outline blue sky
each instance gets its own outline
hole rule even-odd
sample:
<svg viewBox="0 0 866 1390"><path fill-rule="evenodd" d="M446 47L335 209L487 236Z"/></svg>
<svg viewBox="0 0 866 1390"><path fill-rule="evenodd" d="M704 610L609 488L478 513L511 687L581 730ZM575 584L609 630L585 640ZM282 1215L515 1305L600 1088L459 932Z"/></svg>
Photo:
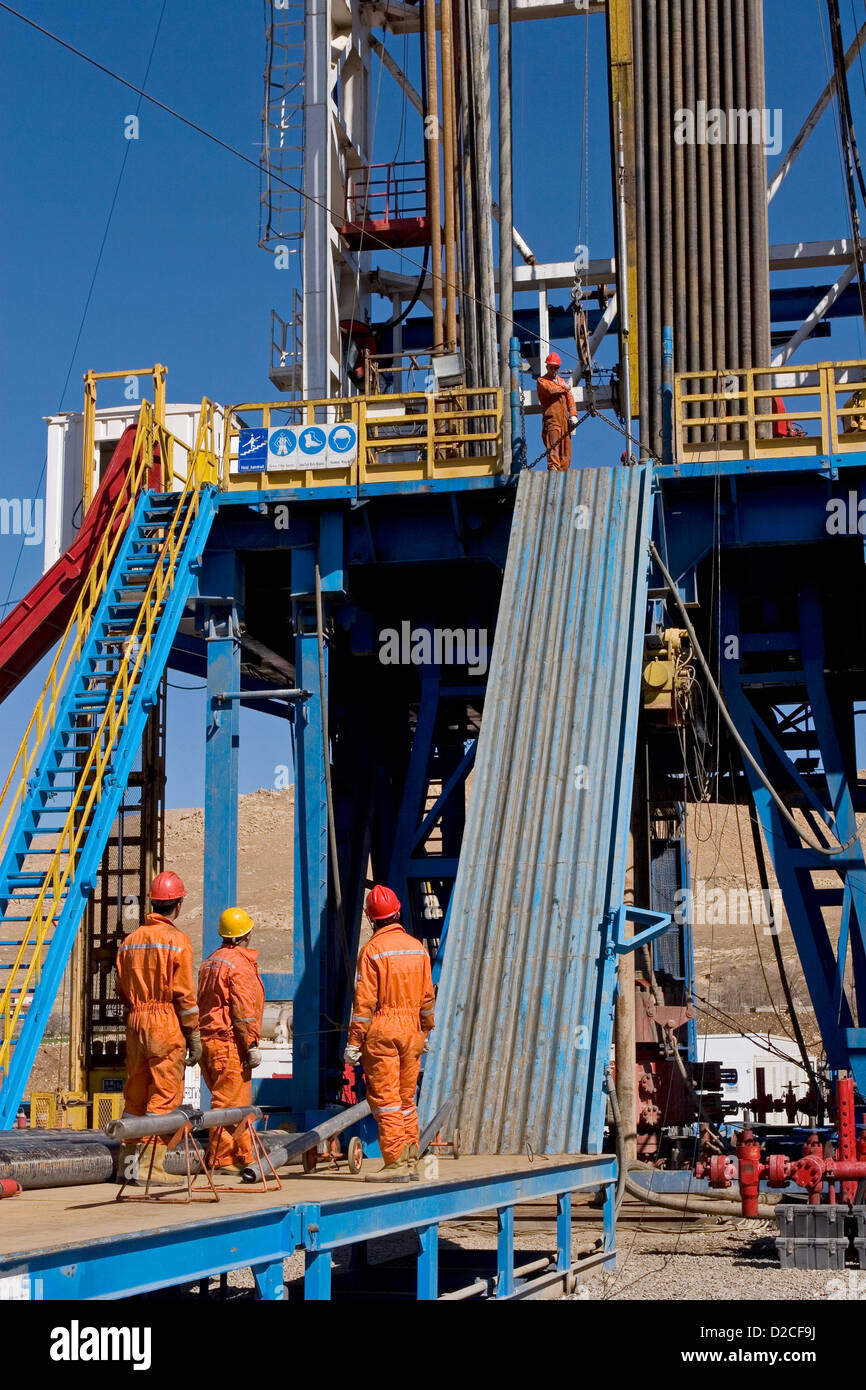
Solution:
<svg viewBox="0 0 866 1390"><path fill-rule="evenodd" d="M0 497L34 495L41 486L47 413L80 407L83 371L167 363L169 398L177 401L267 399L274 393L267 376L270 309L288 310L288 279L258 247L258 178L254 169L145 102L138 142L124 141L124 121L138 102L129 91L0 10L0 69L4 115L0 160L5 194L0 219L3 273L0 384L5 435L0 456ZM589 225L582 221L580 181L586 18L514 25L515 220L541 260L569 260L578 241L587 241L592 256L612 254L603 20L589 19ZM168 0L146 90L255 159L259 148L265 46L261 3L210 0L207 5ZM163 0L20 2L21 11L137 84L143 77ZM819 18L826 7L767 0L767 105L782 109L784 147L789 143L827 78ZM848 234L832 121L828 114L771 208L771 241L810 240ZM200 804L203 785L203 697L173 691L169 711L170 805ZM413 158L420 152L419 120L384 74L376 124L376 159ZM243 716L242 790L272 784L274 759L272 722L249 712ZM0 535L0 603L20 597L39 575L41 551ZM8 767L40 684L35 674L4 703L0 725L0 767ZM864 354L862 327L850 322L826 340L801 350L800 359ZM124 152L128 159L78 349L72 354ZM599 424L581 431L587 456L606 462L620 453L619 438ZM855 117L866 150L866 108L862 70L856 62L850 77ZM847 41L866 16L866 4L842 1ZM416 39L409 38L407 69L417 82ZM391 36L387 45L402 62L405 40ZM120 403L106 386L100 404Z"/></svg>

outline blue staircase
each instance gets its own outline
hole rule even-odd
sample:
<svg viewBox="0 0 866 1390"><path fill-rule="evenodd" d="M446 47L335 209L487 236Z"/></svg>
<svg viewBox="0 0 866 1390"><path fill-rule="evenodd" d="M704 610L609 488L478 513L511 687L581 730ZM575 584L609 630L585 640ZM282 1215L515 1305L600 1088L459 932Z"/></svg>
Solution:
<svg viewBox="0 0 866 1390"><path fill-rule="evenodd" d="M33 768L0 864L0 1130L12 1124L50 1014L144 730L187 601L214 516L216 488L210 483L178 493L142 492L119 549L40 756L39 765Z"/></svg>

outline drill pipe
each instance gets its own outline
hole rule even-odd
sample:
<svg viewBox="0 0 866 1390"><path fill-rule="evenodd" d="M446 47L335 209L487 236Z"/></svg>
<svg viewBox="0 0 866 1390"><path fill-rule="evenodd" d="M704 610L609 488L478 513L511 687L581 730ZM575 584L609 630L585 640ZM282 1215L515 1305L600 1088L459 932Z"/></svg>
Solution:
<svg viewBox="0 0 866 1390"><path fill-rule="evenodd" d="M173 1175L185 1175L187 1170L186 1165L186 1156L182 1149L179 1148L166 1153L163 1160L164 1167L166 1172ZM257 1138L265 1150L269 1152L283 1146L290 1136L284 1131L278 1130L270 1131L256 1131ZM201 1170L201 1166L194 1152L190 1156L190 1172L193 1176Z"/></svg>
<svg viewBox="0 0 866 1390"><path fill-rule="evenodd" d="M201 1112L195 1123L195 1128L208 1129L224 1126L233 1126L248 1116L256 1120L262 1119L262 1111L260 1106L252 1106L208 1110Z"/></svg>
<svg viewBox="0 0 866 1390"><path fill-rule="evenodd" d="M116 1146L106 1143L100 1145L92 1142L46 1143L37 1138L38 1131L32 1131L29 1145L8 1145L0 1142L0 1179L17 1181L26 1190L109 1182L114 1176L116 1157Z"/></svg>
<svg viewBox="0 0 866 1390"><path fill-rule="evenodd" d="M269 1158L275 1168L287 1165L293 1158L317 1146L320 1142L338 1134L370 1113L369 1102L363 1101L345 1110L307 1131L296 1135L286 1134L286 1144L269 1151ZM249 1183L260 1181L262 1176L258 1163L254 1163L244 1168L243 1181Z"/></svg>
<svg viewBox="0 0 866 1390"><path fill-rule="evenodd" d="M173 1132L188 1122L195 1128L201 1125L201 1111L193 1107L181 1107L173 1111L162 1114L138 1116L127 1115L109 1122L104 1131L111 1138L121 1140L130 1140Z"/></svg>

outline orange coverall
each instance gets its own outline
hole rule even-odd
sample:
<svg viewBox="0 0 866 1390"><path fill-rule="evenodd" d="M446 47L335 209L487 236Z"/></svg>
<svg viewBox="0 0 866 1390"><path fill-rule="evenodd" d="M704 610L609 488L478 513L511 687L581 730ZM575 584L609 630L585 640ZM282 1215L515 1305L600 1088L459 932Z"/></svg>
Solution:
<svg viewBox="0 0 866 1390"><path fill-rule="evenodd" d="M127 1079L124 1089L125 1110L129 1115L163 1114L178 1108L183 1101L186 1036L198 1027L198 1013L193 980L193 950L189 938L165 917L151 912L143 924L122 941L118 949L116 966L119 994L129 1010L126 1021L127 1053Z"/></svg>
<svg viewBox="0 0 866 1390"><path fill-rule="evenodd" d="M200 966L198 999L201 1016L202 1072L215 1108L251 1105L251 1072L246 1062L247 1051L258 1044L261 1037L265 992L257 964L258 952L242 945L230 947L223 944ZM252 1145L246 1129L237 1139L230 1130L212 1130L208 1153L208 1162L211 1167L245 1166L253 1161Z"/></svg>
<svg viewBox="0 0 866 1390"><path fill-rule="evenodd" d="M385 1163L395 1163L406 1145L418 1143L419 1135L415 1096L425 1038L434 1026L434 998L429 953L398 921L378 929L360 951L352 1016L348 1044L361 1047L368 1101L378 1126L380 1150Z"/></svg>
<svg viewBox="0 0 866 1390"><path fill-rule="evenodd" d="M569 417L577 414L572 390L558 375L553 378L542 376L537 379L537 395L542 411L542 441L547 452L548 471L567 471L571 461L571 440L569 432Z"/></svg>

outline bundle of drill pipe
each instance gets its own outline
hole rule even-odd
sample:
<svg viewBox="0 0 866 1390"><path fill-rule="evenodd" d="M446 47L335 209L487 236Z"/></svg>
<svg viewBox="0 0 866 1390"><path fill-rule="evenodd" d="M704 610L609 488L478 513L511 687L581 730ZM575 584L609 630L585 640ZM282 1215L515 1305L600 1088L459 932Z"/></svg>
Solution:
<svg viewBox="0 0 866 1390"><path fill-rule="evenodd" d="M14 1181L26 1190L109 1182L113 1179L121 1145L100 1131L15 1129L0 1133L0 1181Z"/></svg>
<svg viewBox="0 0 866 1390"><path fill-rule="evenodd" d="M258 1120L262 1113L258 1106L206 1111L185 1107L164 1115L127 1116L109 1123L104 1130L71 1130L15 1129L0 1133L0 1180L18 1183L25 1190L111 1182L115 1176L121 1143L157 1135L171 1135L188 1122L196 1131L233 1126L246 1117ZM173 1156L179 1174L186 1171L185 1155L178 1153ZM263 1147L279 1144L282 1140L269 1136Z"/></svg>

